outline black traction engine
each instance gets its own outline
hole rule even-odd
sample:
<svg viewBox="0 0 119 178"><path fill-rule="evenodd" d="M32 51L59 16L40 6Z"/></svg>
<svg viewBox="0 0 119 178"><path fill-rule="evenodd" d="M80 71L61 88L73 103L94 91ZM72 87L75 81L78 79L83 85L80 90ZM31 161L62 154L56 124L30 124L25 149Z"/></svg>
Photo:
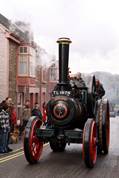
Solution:
<svg viewBox="0 0 119 178"><path fill-rule="evenodd" d="M42 128L42 121L38 118L34 116L30 118L25 130L24 145L24 150L25 156L27 160L30 164L34 164L39 160L42 153L43 148L43 144L49 142L51 149L55 152L61 152L65 150L66 144L75 143L82 144L82 153L83 159L87 167L91 168L95 165L97 157L97 152L101 154L107 154L109 149L110 129L109 106L109 101L105 98L97 98L95 76L92 76L90 82L89 86L85 85L80 85L82 80L72 81L76 84L72 86L72 82L69 77L68 70L68 65L69 45L71 42L69 38L59 38L57 42L58 42L59 46L59 80L57 84L52 92L51 100L47 103L47 124L46 129Z"/></svg>

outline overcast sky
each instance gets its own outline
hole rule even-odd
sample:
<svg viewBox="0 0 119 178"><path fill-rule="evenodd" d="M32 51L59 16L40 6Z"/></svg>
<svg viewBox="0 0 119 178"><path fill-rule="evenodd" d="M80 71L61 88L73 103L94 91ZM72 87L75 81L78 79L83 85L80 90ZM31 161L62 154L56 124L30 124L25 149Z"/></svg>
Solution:
<svg viewBox="0 0 119 178"><path fill-rule="evenodd" d="M68 37L72 40L72 44L70 46L70 67L73 73L78 71L83 72L104 71L114 73L119 73L119 0L4 0L0 2L0 13L13 21L17 20L21 20L26 22L30 22L35 36L35 40L44 48L46 49L48 53L57 55L57 46L56 42L57 38L64 36Z"/></svg>

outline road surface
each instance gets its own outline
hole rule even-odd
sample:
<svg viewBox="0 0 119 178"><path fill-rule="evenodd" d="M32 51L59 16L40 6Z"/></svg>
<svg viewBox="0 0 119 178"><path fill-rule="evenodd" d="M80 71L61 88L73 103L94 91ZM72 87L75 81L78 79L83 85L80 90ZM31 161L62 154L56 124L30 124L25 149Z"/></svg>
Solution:
<svg viewBox="0 0 119 178"><path fill-rule="evenodd" d="M82 146L77 144L73 144L69 146L66 147L66 151L62 153L53 153L50 148L49 145L45 145L44 148L43 154L40 161L36 165L32 165L32 166L28 164L23 154L23 150L22 149L18 149L13 152L9 154L4 155L0 155L0 178L119 178L119 119L117 118L111 118L111 134L110 147L109 154L105 156L98 156L97 162L94 168L92 169L87 169L82 159Z"/></svg>

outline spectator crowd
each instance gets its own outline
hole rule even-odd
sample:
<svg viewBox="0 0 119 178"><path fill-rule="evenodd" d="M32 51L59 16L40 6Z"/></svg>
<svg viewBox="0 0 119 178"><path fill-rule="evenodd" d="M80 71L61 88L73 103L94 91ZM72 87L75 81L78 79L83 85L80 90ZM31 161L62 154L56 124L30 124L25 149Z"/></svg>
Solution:
<svg viewBox="0 0 119 178"><path fill-rule="evenodd" d="M6 153L12 151L12 150L9 146L10 143L17 143L19 139L20 139L23 137L25 128L28 121L31 116L36 116L43 121L44 125L45 123L47 118L46 114L46 110L45 103L43 103L43 113L41 113L38 103L35 103L34 108L31 109L30 106L30 101L28 100L26 100L25 104L22 110L22 114L20 120L20 122L18 122L16 110L14 104L12 100L12 98L8 97L0 103L0 153Z"/></svg>

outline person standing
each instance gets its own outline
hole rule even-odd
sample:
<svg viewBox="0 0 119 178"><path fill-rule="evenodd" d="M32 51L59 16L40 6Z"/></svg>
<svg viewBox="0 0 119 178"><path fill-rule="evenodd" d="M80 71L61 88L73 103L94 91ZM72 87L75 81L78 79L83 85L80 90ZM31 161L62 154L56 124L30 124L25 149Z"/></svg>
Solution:
<svg viewBox="0 0 119 178"><path fill-rule="evenodd" d="M5 101L8 106L8 107L12 105L13 102L11 97L7 97L5 100Z"/></svg>
<svg viewBox="0 0 119 178"><path fill-rule="evenodd" d="M96 80L96 89L97 99L101 99L105 94L105 91L102 84L101 84L99 80Z"/></svg>
<svg viewBox="0 0 119 178"><path fill-rule="evenodd" d="M13 102L9 107L8 109L10 117L10 125L11 129L10 127L10 132L13 133L14 131L15 126L17 123L17 116L15 108Z"/></svg>
<svg viewBox="0 0 119 178"><path fill-rule="evenodd" d="M12 98L11 97L7 97L5 100L6 104L8 107L7 111L9 115L10 119L10 131L11 129L11 121L12 123L11 118L11 108L13 101L12 103Z"/></svg>
<svg viewBox="0 0 119 178"><path fill-rule="evenodd" d="M5 99L0 105L0 153L5 153L13 150L8 147L9 141L8 143L9 138L10 128L10 124L9 115L7 111L8 109L8 104L7 106Z"/></svg>
<svg viewBox="0 0 119 178"><path fill-rule="evenodd" d="M20 131L21 135L24 130L28 121L31 116L31 114L30 101L28 100L26 100L25 105L22 112L21 121L21 129Z"/></svg>
<svg viewBox="0 0 119 178"><path fill-rule="evenodd" d="M10 137L11 133L15 132L14 131L14 125L16 124L17 120L16 112L14 106L13 101L11 97L7 97L5 100L6 103L8 107L7 111L9 115L10 127L10 131L8 135L8 144L10 141L10 139L11 135ZM11 151L12 151L12 149L8 147L8 150Z"/></svg>
<svg viewBox="0 0 119 178"><path fill-rule="evenodd" d="M32 108L31 115L33 116L37 116L42 122L42 114L39 107L39 104L36 102L33 109Z"/></svg>

